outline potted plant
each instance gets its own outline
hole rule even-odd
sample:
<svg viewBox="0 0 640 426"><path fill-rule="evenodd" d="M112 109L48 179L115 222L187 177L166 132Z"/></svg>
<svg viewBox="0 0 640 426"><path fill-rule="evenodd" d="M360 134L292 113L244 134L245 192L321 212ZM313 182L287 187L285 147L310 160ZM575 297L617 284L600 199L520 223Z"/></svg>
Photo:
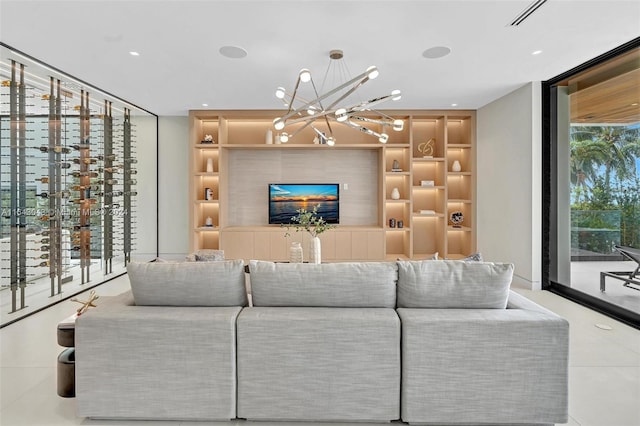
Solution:
<svg viewBox="0 0 640 426"><path fill-rule="evenodd" d="M326 222L318 213L318 208L319 204L316 204L311 211L309 211L303 208L296 210L296 215L292 216L289 224L284 225L287 229L286 237L290 236L289 230L294 227L296 232L307 231L311 237L309 248L309 263L321 263L321 247L319 235L324 232L334 228L335 226Z"/></svg>

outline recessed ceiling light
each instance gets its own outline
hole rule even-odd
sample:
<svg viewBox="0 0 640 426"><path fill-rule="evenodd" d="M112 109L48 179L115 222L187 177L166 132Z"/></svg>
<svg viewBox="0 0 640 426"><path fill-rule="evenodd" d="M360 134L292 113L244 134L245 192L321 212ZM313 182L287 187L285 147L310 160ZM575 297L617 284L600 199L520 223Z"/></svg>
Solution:
<svg viewBox="0 0 640 426"><path fill-rule="evenodd" d="M444 46L436 46L425 50L422 54L422 56L429 59L435 59L440 58L449 55L451 51L452 50L448 47Z"/></svg>
<svg viewBox="0 0 640 426"><path fill-rule="evenodd" d="M132 56L140 56L139 52L133 51L131 51L128 53Z"/></svg>
<svg viewBox="0 0 640 426"><path fill-rule="evenodd" d="M451 105L452 107L456 107L459 105L456 103L452 103Z"/></svg>
<svg viewBox="0 0 640 426"><path fill-rule="evenodd" d="M236 59L243 58L247 56L247 51L244 49L240 47L236 46L223 46L219 49L219 53L223 56L230 58Z"/></svg>
<svg viewBox="0 0 640 426"><path fill-rule="evenodd" d="M632 103L631 106L636 106L640 105L636 102L637 103Z"/></svg>
<svg viewBox="0 0 640 426"><path fill-rule="evenodd" d="M538 50L534 51L530 54L534 55L538 55L543 52L541 51L543 50Z"/></svg>
<svg viewBox="0 0 640 426"><path fill-rule="evenodd" d="M203 103L202 106L204 107L208 107L208 104L207 103Z"/></svg>

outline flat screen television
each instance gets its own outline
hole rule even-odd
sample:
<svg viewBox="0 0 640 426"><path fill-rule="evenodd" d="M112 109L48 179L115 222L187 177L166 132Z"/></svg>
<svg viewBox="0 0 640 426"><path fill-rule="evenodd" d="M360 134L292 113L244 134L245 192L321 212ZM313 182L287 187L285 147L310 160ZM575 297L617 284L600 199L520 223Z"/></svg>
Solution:
<svg viewBox="0 0 640 426"><path fill-rule="evenodd" d="M301 184L279 183L277 184L269 184L269 224L287 224L291 223L291 218L297 214L297 210L303 208L310 212L316 205L318 213L326 222L334 224L339 223L339 184Z"/></svg>

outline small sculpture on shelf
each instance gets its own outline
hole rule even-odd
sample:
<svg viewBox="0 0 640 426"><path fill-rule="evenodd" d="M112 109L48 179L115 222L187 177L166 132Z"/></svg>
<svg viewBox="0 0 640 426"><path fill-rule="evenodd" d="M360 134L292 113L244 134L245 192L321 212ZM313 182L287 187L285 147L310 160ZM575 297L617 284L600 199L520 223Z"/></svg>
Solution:
<svg viewBox="0 0 640 426"><path fill-rule="evenodd" d="M209 134L207 134L206 136L205 134L204 140L201 141L202 144L212 144L216 142L213 140L213 136Z"/></svg>
<svg viewBox="0 0 640 426"><path fill-rule="evenodd" d="M396 159L394 159L392 164L392 168L391 171L394 172L402 172L402 167L401 169L400 164L398 160Z"/></svg>
<svg viewBox="0 0 640 426"><path fill-rule="evenodd" d="M462 228L461 224L463 223L464 219L463 213L460 211L455 211L451 213L450 218L451 223L454 228Z"/></svg>
<svg viewBox="0 0 640 426"><path fill-rule="evenodd" d="M423 158L432 158L434 153L435 148L434 147L435 142L435 138L430 138L427 142L423 142L418 145L418 152L422 153L423 154Z"/></svg>

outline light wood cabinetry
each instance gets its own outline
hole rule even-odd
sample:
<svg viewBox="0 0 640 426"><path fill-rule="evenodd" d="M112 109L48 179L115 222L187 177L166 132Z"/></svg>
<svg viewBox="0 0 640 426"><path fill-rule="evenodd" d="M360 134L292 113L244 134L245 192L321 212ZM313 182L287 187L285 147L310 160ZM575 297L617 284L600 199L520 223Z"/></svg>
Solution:
<svg viewBox="0 0 640 426"><path fill-rule="evenodd" d="M307 127L285 144L276 143L277 133L271 123L282 111L244 111L191 111L190 116L191 165L190 214L191 249L207 248L224 249L226 258L287 260L290 241L301 241L306 252L308 235L294 232L285 238L286 230L277 225L268 225L267 183L339 183L341 194L341 222L337 228L321 235L323 259L327 261L417 259L431 258L436 253L442 258L461 258L476 251L475 228L475 111L384 111L395 118L403 118L405 126L402 132L389 131L389 141L382 145L375 138L337 124L332 129L338 143L333 147L313 143L314 133ZM452 212L460 212L464 218L460 226L451 222ZM212 135L214 144L202 144L206 135ZM454 171L453 163L460 163L460 171ZM270 130L273 138L266 138ZM209 217L212 226L206 225Z"/></svg>

